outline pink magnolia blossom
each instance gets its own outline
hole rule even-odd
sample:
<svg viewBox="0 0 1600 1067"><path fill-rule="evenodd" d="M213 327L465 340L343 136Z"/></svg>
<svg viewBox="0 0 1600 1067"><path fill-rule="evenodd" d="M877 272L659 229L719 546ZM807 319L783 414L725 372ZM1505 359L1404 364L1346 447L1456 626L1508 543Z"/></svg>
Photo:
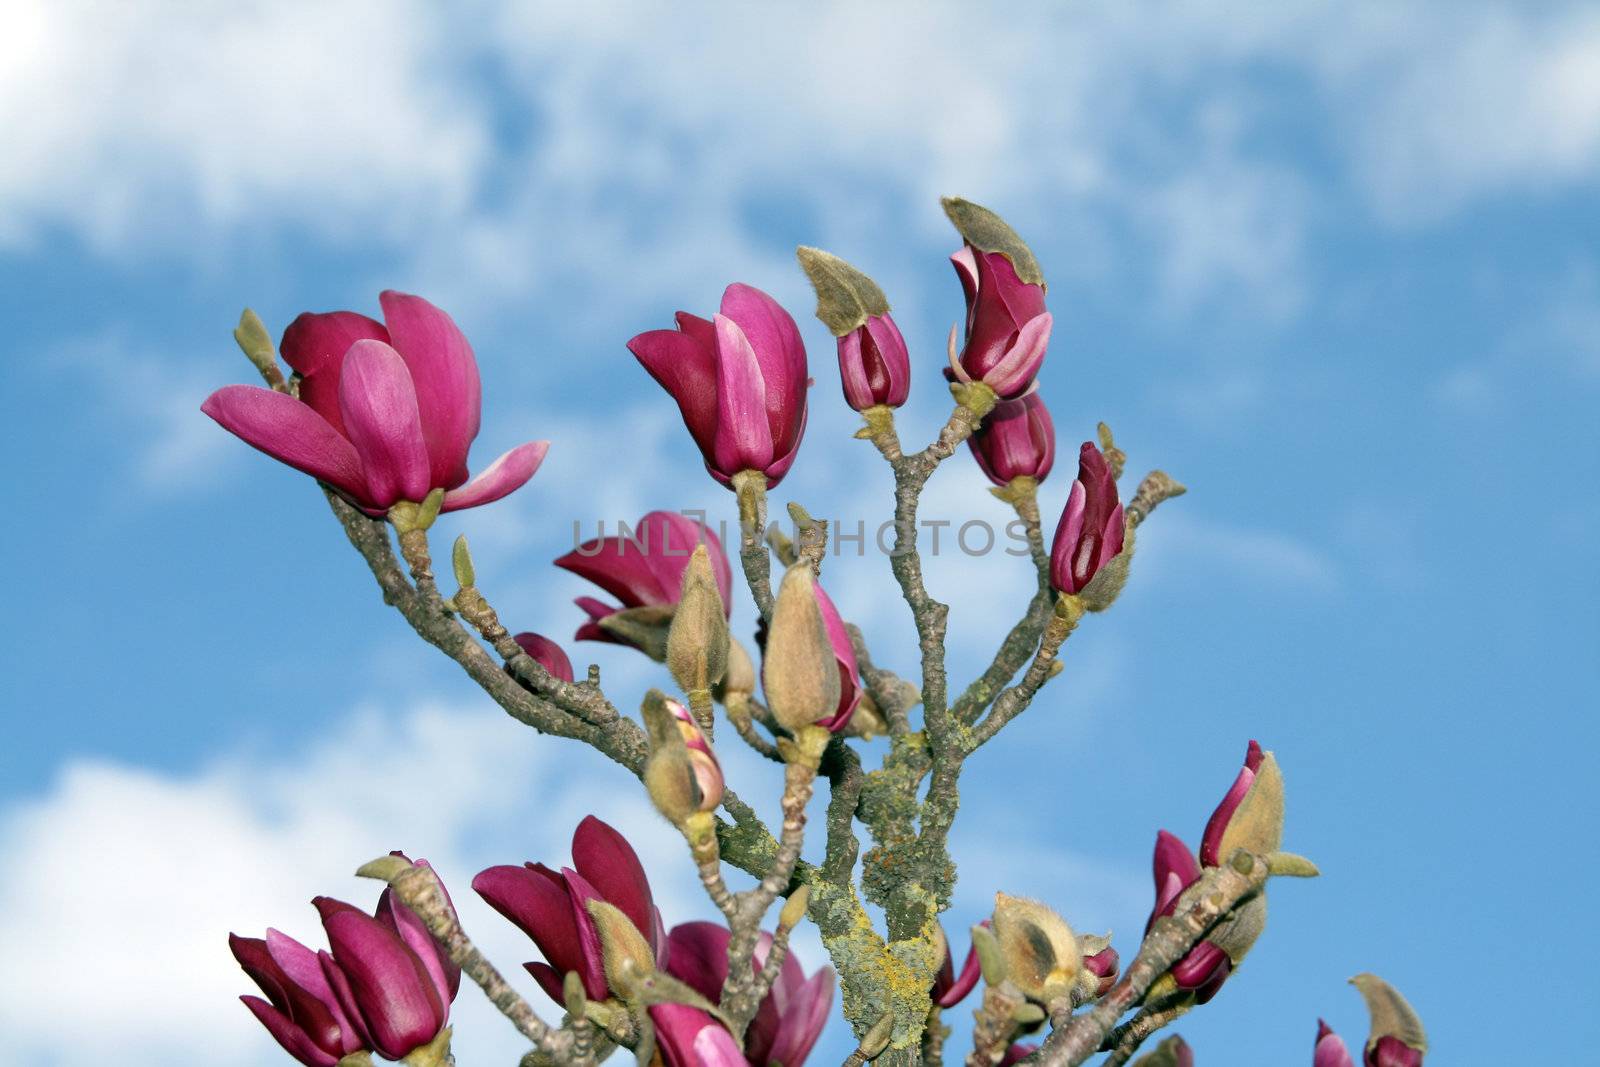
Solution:
<svg viewBox="0 0 1600 1067"><path fill-rule="evenodd" d="M573 867L558 872L540 863L491 867L479 873L471 883L476 892L532 939L546 960L524 964L527 970L558 1005L564 1003L562 984L565 973L576 972L582 978L588 997L600 1001L612 997L605 977L599 937L585 903L596 898L616 906L645 937L660 964L664 964L666 935L645 873L634 850L617 830L590 814L577 826L572 843Z"/></svg>
<svg viewBox="0 0 1600 1067"><path fill-rule="evenodd" d="M465 337L446 313L420 297L385 290L380 296L384 324L354 312L303 313L284 331L281 353L299 377L299 399L263 387L235 385L216 390L201 409L226 429L263 452L326 483L369 514L381 515L399 501L421 502L433 489L445 490L441 510L450 511L487 504L516 490L534 474L548 449L548 441L529 442L506 453L468 482L467 454L480 426L481 389L475 357Z"/></svg>
<svg viewBox="0 0 1600 1067"><path fill-rule="evenodd" d="M513 639L523 652L538 662L553 676L569 683L574 681L574 673L570 659L561 647L555 642L539 634L531 632L522 632L514 635Z"/></svg>
<svg viewBox="0 0 1600 1067"><path fill-rule="evenodd" d="M985 475L997 486L1007 486L1014 478L1026 476L1042 482L1052 470L1055 454L1055 432L1051 416L1036 391L1018 401L1000 401L969 439L969 448Z"/></svg>
<svg viewBox="0 0 1600 1067"><path fill-rule="evenodd" d="M1110 560L1121 552L1124 546L1124 509L1118 499L1116 482L1102 453L1092 442L1086 442L1081 446L1079 473L1057 526L1051 552L1051 582L1059 593L1078 594Z"/></svg>
<svg viewBox="0 0 1600 1067"><path fill-rule="evenodd" d="M1047 349L1053 320L1045 305L1044 286L1021 282L1010 259L1001 252L982 252L968 243L950 257L963 289L967 305L964 345L957 356L957 328L952 328L949 346L952 378L963 381L983 381L1003 399L1018 399L1031 389Z"/></svg>
<svg viewBox="0 0 1600 1067"><path fill-rule="evenodd" d="M1354 1067L1353 1059L1343 1040L1323 1020L1319 1019L1317 1036L1314 1049L1313 1067Z"/></svg>
<svg viewBox="0 0 1600 1067"><path fill-rule="evenodd" d="M675 606L681 593L683 575L696 544L705 544L726 613L731 613L732 570L720 540L711 529L683 515L666 511L651 511L641 518L628 536L619 535L589 540L554 561L556 565L591 581L622 602L616 606L592 597L578 597L576 603L590 618L576 632L575 639L622 643L623 639L599 626L601 620L620 611L652 606Z"/></svg>
<svg viewBox="0 0 1600 1067"><path fill-rule="evenodd" d="M785 955L771 990L760 1006L746 1033L743 1054L753 1067L780 1064L784 1067L802 1067L826 1023L833 999L834 973L828 966L807 977L792 951ZM718 923L692 922L675 926L668 937L670 957L666 970L715 1004L727 975L729 931ZM753 964L760 970L772 945L770 935L762 933ZM668 1067L689 1067L702 1061L695 1059L672 1059L671 1043L663 1042L668 1051ZM699 1032L699 1022L687 1018L680 1021ZM727 1061L741 1065L744 1060Z"/></svg>
<svg viewBox="0 0 1600 1067"><path fill-rule="evenodd" d="M331 951L315 951L273 929L261 940L230 935L230 948L243 968L269 998L247 996L240 998L285 1050L308 1067L334 1067L342 1057L365 1049L396 1060L431 1042L448 1022L450 1005L459 989L461 973L418 918L386 888L373 916L346 903L322 896L312 901L322 918Z"/></svg>
<svg viewBox="0 0 1600 1067"><path fill-rule="evenodd" d="M677 330L650 330L629 340L628 347L653 378L677 401L688 430L701 451L708 471L725 486L743 470L763 472L769 488L778 484L793 463L806 423L807 362L803 342L794 320L775 300L757 288L736 283L725 289L719 312L709 321L681 311L676 315Z"/></svg>

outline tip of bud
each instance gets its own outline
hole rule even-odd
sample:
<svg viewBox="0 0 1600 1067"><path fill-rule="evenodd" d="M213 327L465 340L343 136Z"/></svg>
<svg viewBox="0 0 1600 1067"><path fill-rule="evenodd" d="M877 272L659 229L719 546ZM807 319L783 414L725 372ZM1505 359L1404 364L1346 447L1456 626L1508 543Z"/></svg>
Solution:
<svg viewBox="0 0 1600 1067"><path fill-rule="evenodd" d="M357 869L356 876L392 883L397 877L413 867L412 863L400 856L388 854L368 862Z"/></svg>
<svg viewBox="0 0 1600 1067"><path fill-rule="evenodd" d="M455 540L452 547L452 566L459 588L470 588L475 586L475 569L471 558L466 534L460 534Z"/></svg>
<svg viewBox="0 0 1600 1067"><path fill-rule="evenodd" d="M890 309L884 293L870 277L839 257L817 248L800 246L795 255L817 294L816 315L836 337L842 337L865 325L869 317L888 314Z"/></svg>
<svg viewBox="0 0 1600 1067"><path fill-rule="evenodd" d="M803 884L794 891L785 902L779 914L779 926L788 929L794 929L804 916L809 903L811 892L809 884Z"/></svg>
<svg viewBox="0 0 1600 1067"><path fill-rule="evenodd" d="M1000 253L1010 261L1020 281L1045 287L1041 268L1031 250L1012 227L993 211L961 197L941 197L941 204L948 218L965 241L981 252Z"/></svg>

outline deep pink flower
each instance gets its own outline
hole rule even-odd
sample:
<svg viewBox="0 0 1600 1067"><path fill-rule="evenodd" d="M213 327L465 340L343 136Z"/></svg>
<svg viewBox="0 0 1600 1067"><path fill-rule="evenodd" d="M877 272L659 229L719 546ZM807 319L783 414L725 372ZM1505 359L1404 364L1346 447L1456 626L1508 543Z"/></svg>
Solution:
<svg viewBox="0 0 1600 1067"><path fill-rule="evenodd" d="M1317 1037L1315 1042L1313 1067L1354 1067L1353 1059L1344 1042L1323 1020L1319 1019Z"/></svg>
<svg viewBox="0 0 1600 1067"><path fill-rule="evenodd" d="M659 913L654 905L648 880L634 850L619 832L591 814L578 825L572 844L573 868L564 868L558 873L545 865L530 862L522 866L497 866L481 871L471 885L489 904L524 931L536 944L546 961L525 963L527 970L558 1004L564 1003L562 984L565 973L577 972L583 980L588 997L598 1001L612 997L605 979L599 938L585 903L592 898L606 901L623 912L647 940L660 965L664 965L665 938Z"/></svg>
<svg viewBox="0 0 1600 1067"><path fill-rule="evenodd" d="M737 1043L725 1027L707 1012L687 1005L670 1003L649 1006L648 1012L655 1027L659 1050L667 1067L750 1067L751 1061L741 1052Z"/></svg>
<svg viewBox="0 0 1600 1067"><path fill-rule="evenodd" d="M899 407L905 403L909 393L911 373L909 356L906 344L892 317L886 313L869 317L865 323L838 339L838 354L844 395L851 408L859 412L874 406Z"/></svg>
<svg viewBox="0 0 1600 1067"><path fill-rule="evenodd" d="M725 486L740 472L753 469L764 473L769 488L777 484L792 465L806 422L807 361L802 339L793 318L774 300L761 290L737 282L725 289L720 311L711 322L681 311L676 314L677 329L642 332L627 343L629 350L678 403L685 422L701 451L708 471Z"/></svg>
<svg viewBox="0 0 1600 1067"><path fill-rule="evenodd" d="M386 889L373 916L333 898L315 897L332 952L316 952L273 929L265 940L229 937L235 957L268 996L270 1003L248 996L241 999L287 1051L310 1067L333 1067L343 1056L365 1049L395 1060L432 1041L448 1022L450 1006L459 988L460 972L418 917Z"/></svg>
<svg viewBox="0 0 1600 1067"><path fill-rule="evenodd" d="M1100 450L1090 441L1081 446L1079 472L1057 527L1051 551L1051 581L1057 591L1068 594L1078 594L1108 562L1122 551L1124 544L1124 510L1118 499L1116 482Z"/></svg>
<svg viewBox="0 0 1600 1067"><path fill-rule="evenodd" d="M1385 1034L1364 1051L1364 1067L1421 1067L1424 1056L1423 1052L1406 1044L1400 1038Z"/></svg>
<svg viewBox="0 0 1600 1067"><path fill-rule="evenodd" d="M385 290L380 296L385 324L353 312L300 315L283 334L281 353L300 378L300 399L265 388L235 384L215 391L201 410L252 446L330 485L371 515L381 515L399 501L421 502L432 489L444 489L443 512L487 504L516 490L533 475L548 449L548 441L529 442L506 453L468 483L467 453L479 430L481 389L475 357L464 336L446 313L420 297Z"/></svg>
<svg viewBox="0 0 1600 1067"><path fill-rule="evenodd" d="M932 987L932 1000L940 1008L954 1007L972 991L981 976L981 967L974 945L969 947L959 974L955 971L953 958L948 941L946 940L943 960ZM989 926L990 920L983 920L982 925Z"/></svg>
<svg viewBox="0 0 1600 1067"><path fill-rule="evenodd" d="M570 659L558 644L542 635L531 632L523 632L516 634L513 638L523 652L538 662L552 675L569 683L574 681L574 673Z"/></svg>
<svg viewBox="0 0 1600 1067"><path fill-rule="evenodd" d="M787 1067L801 1067L826 1024L833 997L834 973L826 966L807 978L792 951L785 956L769 995L763 1000L746 1033L744 1047L749 1062L756 1067L777 1063ZM692 922L678 925L669 933L670 957L666 970L715 1004L728 973L727 949L730 936L728 929L714 922ZM770 935L762 933L753 963L759 971L772 944ZM689 1067L693 1060L680 1062L672 1067Z"/></svg>
<svg viewBox="0 0 1600 1067"><path fill-rule="evenodd" d="M1052 420L1042 400L1035 391L1020 400L999 402L968 440L971 452L986 476L997 486L1006 486L1014 478L1025 476L1042 482L1052 469L1055 455L1055 434Z"/></svg>
<svg viewBox="0 0 1600 1067"><path fill-rule="evenodd" d="M1049 343L1052 319L1045 307L1044 286L1021 282L1010 259L1001 252L983 252L968 244L950 256L967 300L965 343L957 357L956 331L953 327L949 344L952 376L962 381L980 380L990 386L1002 399L1018 399L1031 388Z"/></svg>
<svg viewBox="0 0 1600 1067"><path fill-rule="evenodd" d="M626 643L599 625L601 620L620 611L652 606L675 606L681 594L683 575L696 544L705 543L726 613L731 613L732 569L718 537L708 527L675 512L653 511L643 516L629 534L592 539L555 560L554 564L591 581L621 601L618 607L592 597L578 597L576 602L590 617L576 632L575 639Z"/></svg>
<svg viewBox="0 0 1600 1067"><path fill-rule="evenodd" d="M279 931L268 929L266 939L244 938L230 933L229 944L235 958L268 999L248 995L239 998L287 1052L306 1067L334 1067L342 1057L371 1048L364 1032L345 1014L324 975L316 953Z"/></svg>

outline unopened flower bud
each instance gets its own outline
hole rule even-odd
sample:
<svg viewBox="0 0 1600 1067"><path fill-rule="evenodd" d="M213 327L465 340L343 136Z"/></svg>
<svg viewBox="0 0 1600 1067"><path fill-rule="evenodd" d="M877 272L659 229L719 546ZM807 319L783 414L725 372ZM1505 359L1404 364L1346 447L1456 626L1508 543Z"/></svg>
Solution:
<svg viewBox="0 0 1600 1067"><path fill-rule="evenodd" d="M1124 510L1118 499L1116 483L1102 453L1090 441L1081 445L1079 472L1057 527L1051 551L1051 581L1058 593L1083 594L1096 576L1124 550L1125 531ZM1095 601L1103 606L1109 604L1107 593L1113 598L1127 577L1124 572L1113 590L1096 590Z"/></svg>
<svg viewBox="0 0 1600 1067"><path fill-rule="evenodd" d="M841 698L841 673L817 597L814 574L808 563L802 562L786 571L774 606L763 663L763 683L770 711L779 724L793 733L833 716Z"/></svg>
<svg viewBox="0 0 1600 1067"><path fill-rule="evenodd" d="M950 340L950 375L959 382L982 381L1002 399L1018 399L1029 390L1044 358L1053 322L1045 306L1045 283L1036 258L1015 231L994 212L960 198L944 198L945 212L964 240L964 246L951 257L966 297L967 309L963 344L957 354L957 339L963 334L959 326L953 328Z"/></svg>
<svg viewBox="0 0 1600 1067"><path fill-rule="evenodd" d="M1244 848L1257 855L1266 856L1278 850L1282 840L1284 802L1282 777L1272 753L1263 751L1253 739L1248 745L1245 763L1228 793L1211 816L1201 841L1200 860L1204 866L1219 866L1235 849Z"/></svg>
<svg viewBox="0 0 1600 1067"><path fill-rule="evenodd" d="M727 665L722 681L713 690L724 704L733 704L749 698L754 694L758 680L754 664L749 654L739 641L729 638Z"/></svg>
<svg viewBox="0 0 1600 1067"><path fill-rule="evenodd" d="M1072 930L1060 916L1039 902L997 893L993 921L993 931L1005 964L1006 976L1030 1000L1046 1004L1069 992L1082 966L1081 953Z"/></svg>
<svg viewBox="0 0 1600 1067"><path fill-rule="evenodd" d="M1366 1001L1372 1023L1364 1050L1364 1067L1421 1067L1428 1045L1426 1036L1420 1017L1401 994L1381 978L1369 973L1362 973L1350 979Z"/></svg>
<svg viewBox="0 0 1600 1067"><path fill-rule="evenodd" d="M1109 936L1089 935L1079 938L1079 947L1083 955L1083 984L1091 995L1097 997L1105 994L1117 982L1120 960L1118 952L1110 946Z"/></svg>
<svg viewBox="0 0 1600 1067"><path fill-rule="evenodd" d="M986 477L997 486L1006 487L1016 478L1027 477L1042 483L1052 470L1055 453L1055 433L1051 417L1038 393L1033 392L1018 400L998 403L968 439L969 448Z"/></svg>
<svg viewBox="0 0 1600 1067"><path fill-rule="evenodd" d="M713 812L722 800L724 781L718 760L700 728L687 708L656 690L651 690L643 701L642 712L650 738L651 752L646 763L644 780L652 801L665 818L680 827L692 814Z"/></svg>
<svg viewBox="0 0 1600 1067"><path fill-rule="evenodd" d="M596 897L585 904L601 943L603 966L607 984L625 1001L635 999L643 981L655 971L655 960L649 944L628 916L618 907Z"/></svg>
<svg viewBox="0 0 1600 1067"><path fill-rule="evenodd" d="M907 400L911 374L909 357L904 339L889 313L890 307L881 289L866 275L839 257L815 248L801 246L796 255L817 293L817 316L837 339L842 384L846 401L856 412L875 407L899 407Z"/></svg>
<svg viewBox="0 0 1600 1067"><path fill-rule="evenodd" d="M523 652L540 664L551 675L563 681L570 683L574 681L574 673L570 659L559 645L543 635L531 632L522 632L515 635L513 639Z"/></svg>
<svg viewBox="0 0 1600 1067"><path fill-rule="evenodd" d="M667 635L666 662L674 678L685 692L707 690L722 679L727 669L730 642L727 617L706 546L701 544L696 546L684 571L679 601Z"/></svg>
<svg viewBox="0 0 1600 1067"><path fill-rule="evenodd" d="M792 930L803 919L810 900L811 892L809 884L802 884L788 898L780 910L779 919L779 927Z"/></svg>

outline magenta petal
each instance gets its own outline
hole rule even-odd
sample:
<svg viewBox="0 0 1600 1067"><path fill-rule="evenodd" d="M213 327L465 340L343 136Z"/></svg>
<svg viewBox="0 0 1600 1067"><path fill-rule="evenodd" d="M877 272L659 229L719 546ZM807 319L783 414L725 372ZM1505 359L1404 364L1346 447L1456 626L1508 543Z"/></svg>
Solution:
<svg viewBox="0 0 1600 1067"><path fill-rule="evenodd" d="M573 861L578 873L592 886L601 898L620 909L648 939L653 930L653 900L646 874L634 850L622 834L595 816L589 815L582 820L575 831L572 846Z"/></svg>
<svg viewBox="0 0 1600 1067"><path fill-rule="evenodd" d="M837 346L842 388L847 402L852 409L860 411L877 404L870 382L863 355L863 330L859 328L837 339Z"/></svg>
<svg viewBox="0 0 1600 1067"><path fill-rule="evenodd" d="M909 354L905 341L891 315L870 316L865 326L881 361L880 368L886 380L880 388L875 388L875 393L881 394L880 402L896 408L904 404L909 394L911 372Z"/></svg>
<svg viewBox="0 0 1600 1067"><path fill-rule="evenodd" d="M1087 493L1082 480L1075 480L1070 490L1068 500L1057 526L1051 549L1051 575L1053 587L1064 593L1077 593L1081 587L1077 581L1074 566L1084 528L1087 503Z"/></svg>
<svg viewBox="0 0 1600 1067"><path fill-rule="evenodd" d="M389 887L381 894L376 916L385 926L397 933L423 964L433 981L446 1012L459 989L460 981L460 969L450 958L446 950L435 939L423 921L412 910L401 903ZM413 866L428 867L426 860L417 860ZM448 891L444 891L447 904L449 900ZM393 853L404 858L403 853ZM453 902L450 913L454 915Z"/></svg>
<svg viewBox="0 0 1600 1067"><path fill-rule="evenodd" d="M575 681L571 661L561 647L555 642L539 634L531 632L516 633L513 638L521 649L525 653L543 666L551 675L569 683Z"/></svg>
<svg viewBox="0 0 1600 1067"><path fill-rule="evenodd" d="M748 1067L749 1063L729 1033L706 1012L686 1005L669 1003L650 1006L648 1011L655 1027L660 1050L668 1067Z"/></svg>
<svg viewBox="0 0 1600 1067"><path fill-rule="evenodd" d="M502 455L469 482L444 494L441 510L447 512L479 506L499 500L519 488L531 478L544 459L549 447L549 441L534 441L517 447Z"/></svg>
<svg viewBox="0 0 1600 1067"><path fill-rule="evenodd" d="M946 1008L955 1006L972 991L981 975L981 967L975 948L970 946L961 970L949 984L938 1000L939 1005Z"/></svg>
<svg viewBox="0 0 1600 1067"><path fill-rule="evenodd" d="M329 313L302 313L285 329L280 345L280 351L285 361L301 378L297 397L325 418L338 432L345 432L339 409L338 392L341 364L349 348L358 340L371 339L387 343L391 340L386 329L373 319L355 312L340 311Z"/></svg>
<svg viewBox="0 0 1600 1067"><path fill-rule="evenodd" d="M1407 1045L1397 1037L1390 1035L1383 1035L1366 1051L1364 1059L1368 1067L1420 1067L1423 1062L1423 1053Z"/></svg>
<svg viewBox="0 0 1600 1067"><path fill-rule="evenodd" d="M349 439L360 458L367 485L366 501L379 508L385 508L400 500L421 502L430 490L428 452L423 437L416 396L406 365L394 349L377 340L356 341L345 358L339 391L341 412Z"/></svg>
<svg viewBox="0 0 1600 1067"><path fill-rule="evenodd" d="M1226 795L1209 818L1200 846L1200 862L1206 866L1219 866L1222 859L1219 854L1222 838L1234 813L1242 802L1254 780L1256 767L1260 765L1261 753L1259 745L1252 739L1248 745L1245 766L1241 769Z"/></svg>
<svg viewBox="0 0 1600 1067"><path fill-rule="evenodd" d="M858 666L848 632L835 606L821 586L815 586L817 604L841 674L841 699L833 714L824 718L820 723L836 733L846 726L860 700L861 690Z"/></svg>
<svg viewBox="0 0 1600 1067"><path fill-rule="evenodd" d="M667 972L714 1002L718 999L727 974L727 948L730 937L728 929L714 922L693 921L675 925L667 936L668 952Z"/></svg>
<svg viewBox="0 0 1600 1067"><path fill-rule="evenodd" d="M1157 918L1170 914L1174 909L1178 898L1185 889L1199 879L1201 873L1199 864L1186 844L1174 835L1162 829L1158 834L1153 856L1152 868L1154 877L1156 898L1146 932Z"/></svg>
<svg viewBox="0 0 1600 1067"><path fill-rule="evenodd" d="M1194 990L1209 983L1219 968L1228 962L1228 957L1222 949L1207 941L1203 941L1187 953L1170 971L1181 988Z"/></svg>
<svg viewBox="0 0 1600 1067"><path fill-rule="evenodd" d="M806 356L802 338L792 316L772 297L758 288L735 282L724 291L719 313L735 323L754 351L763 383L771 435L776 451L783 451L804 402L808 376Z"/></svg>
<svg viewBox="0 0 1600 1067"><path fill-rule="evenodd" d="M269 928L266 935L265 947L272 960L290 982L316 1000L327 1013L337 1033L324 1043L330 1049L342 1044L342 1053L347 1054L358 1050L360 1046L356 1031L328 982L317 954L291 937ZM300 1010L293 1013L307 1031L316 1035L317 1031L308 1023Z"/></svg>
<svg viewBox="0 0 1600 1067"><path fill-rule="evenodd" d="M348 978L328 951L318 951L317 957L328 984L333 991L338 1009L349 1020L362 1048L372 1048L373 1042L369 1028L361 1014Z"/></svg>
<svg viewBox="0 0 1600 1067"><path fill-rule="evenodd" d="M654 330L637 335L629 341L627 347L651 375L677 402L686 425L703 455L709 459L712 455L717 423L716 362L714 336L709 323L681 312L678 319L681 332L673 330Z"/></svg>
<svg viewBox="0 0 1600 1067"><path fill-rule="evenodd" d="M717 331L717 383L718 412L713 454L717 467L729 476L744 470L764 470L773 458L773 435L767 412L767 389L756 353L749 339L732 319L719 314L714 321Z"/></svg>
<svg viewBox="0 0 1600 1067"><path fill-rule="evenodd" d="M1319 1019L1317 1039L1315 1043L1313 1067L1354 1067L1353 1060L1346 1044L1324 1021Z"/></svg>
<svg viewBox="0 0 1600 1067"><path fill-rule="evenodd" d="M808 419L808 407L802 409L798 426L793 443L787 452L780 455L765 468L768 488L773 488L779 483L793 465L803 438Z"/></svg>
<svg viewBox="0 0 1600 1067"><path fill-rule="evenodd" d="M228 430L257 449L360 500L365 498L365 483L356 449L320 416L304 404L285 394L259 387L236 385L218 389L202 404L202 411Z"/></svg>
<svg viewBox="0 0 1600 1067"><path fill-rule="evenodd" d="M779 1034L768 1056L768 1060L797 1067L805 1062L825 1026L830 1012L834 991L834 973L830 967L823 967L807 981L783 1010Z"/></svg>
<svg viewBox="0 0 1600 1067"><path fill-rule="evenodd" d="M375 1051L396 1060L434 1038L446 1020L446 1010L424 965L397 935L376 920L354 909L338 911L326 917L324 924L335 961L348 980L352 994L374 1042Z"/></svg>
<svg viewBox="0 0 1600 1067"><path fill-rule="evenodd" d="M321 1049L297 1026L279 1010L255 996L241 996L241 1000L285 1051L306 1067L336 1067L340 1058Z"/></svg>
<svg viewBox="0 0 1600 1067"><path fill-rule="evenodd" d="M430 463L430 485L451 490L466 481L468 451L480 428L481 386L476 361L470 345L449 315L423 298L390 290L379 295L392 344L404 361L413 381Z"/></svg>
<svg viewBox="0 0 1600 1067"><path fill-rule="evenodd" d="M982 380L1004 399L1016 398L1024 394L1036 377L1047 350L1053 321L1051 313L1045 312L1030 320L1022 326L1015 339L1000 360L982 375Z"/></svg>
<svg viewBox="0 0 1600 1067"><path fill-rule="evenodd" d="M521 867L505 865L492 867L480 872L472 881L472 887L483 899L527 934L560 977L569 971L585 972L584 952L565 883L559 876L543 867Z"/></svg>
<svg viewBox="0 0 1600 1067"><path fill-rule="evenodd" d="M582 954L582 966L579 970L592 999L604 999L611 995L603 969L603 953L599 935L587 906L589 900L604 900L596 888L574 869L564 868L560 875L567 891L569 904Z"/></svg>
<svg viewBox="0 0 1600 1067"><path fill-rule="evenodd" d="M556 1003L564 1006L565 1002L563 976L547 963L540 961L533 961L523 964L524 968Z"/></svg>
<svg viewBox="0 0 1600 1067"><path fill-rule="evenodd" d="M667 601L674 603L680 598L683 576L695 547L700 543L702 526L683 514L660 510L649 512L640 519L635 532L646 564Z"/></svg>

